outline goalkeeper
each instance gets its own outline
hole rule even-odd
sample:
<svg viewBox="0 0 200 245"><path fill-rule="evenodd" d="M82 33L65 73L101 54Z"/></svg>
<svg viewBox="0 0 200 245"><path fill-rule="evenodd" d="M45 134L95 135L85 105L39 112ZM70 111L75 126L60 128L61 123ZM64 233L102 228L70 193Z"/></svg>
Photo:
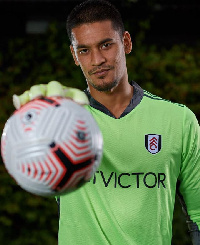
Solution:
<svg viewBox="0 0 200 245"><path fill-rule="evenodd" d="M126 63L126 55L132 51L132 44L130 34L125 30L118 10L108 2L99 0L90 0L82 3L73 9L67 20L67 30L71 44L70 48L75 64L81 68L87 82L88 87L85 91L87 98L79 91L63 87L58 83L54 82L44 86L35 86L28 92L18 97L14 96L14 103L18 108L29 100L40 95L58 95L72 97L75 101L85 104L89 101L89 105L84 105L95 118L102 132L104 140L104 150L102 162L93 179L78 190L66 195L61 196L58 200L60 213L58 241L60 245L110 244L115 245L170 245L172 236L172 222L175 198L177 192L185 211L192 242L196 245L200 245L200 135L199 126L194 115L186 106L172 103L149 93L128 78Z"/></svg>

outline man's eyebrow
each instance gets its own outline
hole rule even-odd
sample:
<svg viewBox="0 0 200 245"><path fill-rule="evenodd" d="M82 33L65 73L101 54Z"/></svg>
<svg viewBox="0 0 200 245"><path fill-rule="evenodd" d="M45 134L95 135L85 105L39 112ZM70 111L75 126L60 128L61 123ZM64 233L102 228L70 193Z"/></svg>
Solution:
<svg viewBox="0 0 200 245"><path fill-rule="evenodd" d="M104 39L97 44L100 45L101 45L105 43L113 41L113 39L111 38L107 38L105 39ZM91 46L87 45L81 44L79 45L78 46L77 44L76 49L81 49L88 48Z"/></svg>
<svg viewBox="0 0 200 245"><path fill-rule="evenodd" d="M111 38L108 38L104 39L98 44L101 45L105 43L113 41L113 39Z"/></svg>

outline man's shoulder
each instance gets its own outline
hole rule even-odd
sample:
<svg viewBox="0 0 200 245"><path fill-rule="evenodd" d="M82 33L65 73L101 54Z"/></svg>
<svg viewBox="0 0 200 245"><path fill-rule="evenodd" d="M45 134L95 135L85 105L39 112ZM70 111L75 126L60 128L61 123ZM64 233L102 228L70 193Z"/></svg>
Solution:
<svg viewBox="0 0 200 245"><path fill-rule="evenodd" d="M134 81L132 81L131 84L135 88L136 92L139 91L140 91L141 99L145 105L145 106L149 104L149 106L155 107L159 107L161 110L165 109L169 108L168 109L181 110L181 112L183 108L186 108L186 106L182 104L171 101L156 95L152 93L147 91L148 90L143 89Z"/></svg>
<svg viewBox="0 0 200 245"><path fill-rule="evenodd" d="M181 108L185 108L186 106L182 104L174 102L170 100L165 99L159 96L153 94L145 90L144 91L144 98L147 99L147 103L151 103L156 105L164 109L165 108L173 109L172 108L179 110Z"/></svg>
<svg viewBox="0 0 200 245"><path fill-rule="evenodd" d="M143 110L145 110L149 115L149 113L153 116L160 119L164 118L171 121L171 120L176 121L184 121L187 117L189 120L193 120L192 118L194 117L193 113L186 105L174 102L153 94L144 90L143 101Z"/></svg>
<svg viewBox="0 0 200 245"><path fill-rule="evenodd" d="M164 99L147 91L144 90L143 100L143 104L147 111L148 110L151 114L155 115L156 114L159 116L164 115L162 116L167 115L169 120L171 118L178 120L178 118L182 120L189 120L191 123L192 121L196 123L197 120L195 115L193 111L189 108L186 105L173 102L169 100Z"/></svg>

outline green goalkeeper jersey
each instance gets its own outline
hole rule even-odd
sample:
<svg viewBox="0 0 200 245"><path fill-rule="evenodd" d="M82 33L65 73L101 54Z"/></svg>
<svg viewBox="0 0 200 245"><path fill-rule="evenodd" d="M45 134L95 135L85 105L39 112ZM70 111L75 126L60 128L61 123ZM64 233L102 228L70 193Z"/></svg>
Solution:
<svg viewBox="0 0 200 245"><path fill-rule="evenodd" d="M136 96L137 100L134 108L117 120L103 111L91 106L87 107L96 120L102 132L104 141L104 148L102 161L98 170L90 181L79 189L71 193L60 197L59 245L105 245L109 244L116 245L170 245L172 236L172 221L177 183L179 183L179 190L184 200L191 219L200 229L200 136L198 123L194 115L187 107L164 100L145 91L142 91L142 96ZM135 87L136 93L139 88Z"/></svg>

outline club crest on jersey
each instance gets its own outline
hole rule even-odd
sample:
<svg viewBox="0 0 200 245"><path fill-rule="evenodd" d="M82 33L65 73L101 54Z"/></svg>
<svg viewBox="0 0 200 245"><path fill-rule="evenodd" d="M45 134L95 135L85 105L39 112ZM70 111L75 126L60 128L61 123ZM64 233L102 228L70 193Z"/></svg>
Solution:
<svg viewBox="0 0 200 245"><path fill-rule="evenodd" d="M161 135L155 134L148 134L146 135L145 136L145 146L148 151L152 154L157 154L161 149Z"/></svg>

